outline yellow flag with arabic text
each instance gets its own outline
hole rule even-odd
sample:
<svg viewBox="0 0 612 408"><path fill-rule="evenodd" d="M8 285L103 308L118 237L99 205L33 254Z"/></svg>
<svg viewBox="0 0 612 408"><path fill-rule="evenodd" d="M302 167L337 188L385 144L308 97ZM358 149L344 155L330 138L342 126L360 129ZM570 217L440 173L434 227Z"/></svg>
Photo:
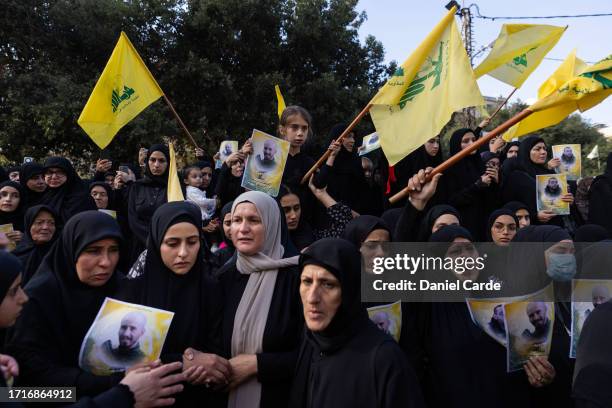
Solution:
<svg viewBox="0 0 612 408"><path fill-rule="evenodd" d="M177 168L175 151L172 143L167 144L169 148L170 160L168 171L167 196L167 202L180 201L185 201L185 199L182 190Z"/></svg>
<svg viewBox="0 0 612 408"><path fill-rule="evenodd" d="M538 94L538 100L527 109L535 112L508 130L504 135L504 140L510 140L558 123L576 110L583 112L600 103L612 93L612 55L589 67L581 60L576 57L575 49L540 88Z"/></svg>
<svg viewBox="0 0 612 408"><path fill-rule="evenodd" d="M381 146L390 165L394 165L428 140L437 135L451 117L452 113L469 106L485 105L477 84L454 18L456 8L453 8L435 27L432 31L378 92L371 101L370 114L379 135Z"/></svg>
<svg viewBox="0 0 612 408"><path fill-rule="evenodd" d="M518 89L527 78L539 65L544 57L557 43L567 27L560 27L548 25L520 24L504 24L491 52L474 71L477 78L487 74Z"/></svg>
<svg viewBox="0 0 612 408"><path fill-rule="evenodd" d="M119 130L152 103L158 99L164 94L137 52L124 32L122 31L119 39L77 122L81 127L102 150L111 142Z"/></svg>

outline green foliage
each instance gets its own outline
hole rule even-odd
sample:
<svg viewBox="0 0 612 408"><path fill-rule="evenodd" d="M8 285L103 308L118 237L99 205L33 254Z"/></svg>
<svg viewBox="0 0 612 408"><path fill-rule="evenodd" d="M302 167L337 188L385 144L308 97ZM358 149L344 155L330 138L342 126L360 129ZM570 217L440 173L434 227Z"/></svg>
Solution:
<svg viewBox="0 0 612 408"><path fill-rule="evenodd" d="M76 121L109 57L121 31L125 31L196 139L209 153L213 153L222 139L229 138L244 141L255 127L274 134L277 124L274 84L279 83L287 104L299 104L310 110L314 117L315 139L322 139L330 127L338 122L350 120L366 103L395 65L385 66L383 46L371 36L361 43L357 31L367 16L355 12L357 0L54 0L6 0L0 4L0 144L4 156L17 163L24 155L40 159L52 153L67 155L83 165L99 156L99 150L80 128ZM183 152L188 143L164 103L159 100L122 129L108 148L112 157L122 161L135 161L138 149L169 137L178 140L178 150ZM371 124L366 123L363 131L371 131Z"/></svg>

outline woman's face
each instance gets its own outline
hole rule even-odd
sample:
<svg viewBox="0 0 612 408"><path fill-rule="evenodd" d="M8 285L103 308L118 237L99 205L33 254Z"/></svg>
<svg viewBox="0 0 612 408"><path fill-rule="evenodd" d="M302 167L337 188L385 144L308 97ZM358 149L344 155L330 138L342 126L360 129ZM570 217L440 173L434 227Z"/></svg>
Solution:
<svg viewBox="0 0 612 408"><path fill-rule="evenodd" d="M67 180L67 176L65 171L61 168L51 167L45 171L44 178L46 183L48 187L53 188L57 188L63 185Z"/></svg>
<svg viewBox="0 0 612 408"><path fill-rule="evenodd" d="M518 156L519 146L512 145L507 152L506 156L509 160L509 158L513 158Z"/></svg>
<svg viewBox="0 0 612 408"><path fill-rule="evenodd" d="M244 163L240 160L238 160L231 164L231 174L235 177L242 177L244 170Z"/></svg>
<svg viewBox="0 0 612 408"><path fill-rule="evenodd" d="M119 243L114 239L109 238L97 241L87 246L78 257L76 265L77 276L82 283L93 287L97 287L102 286L108 282L114 272L119 259Z"/></svg>
<svg viewBox="0 0 612 408"><path fill-rule="evenodd" d="M16 188L9 186L4 186L0 191L0 211L7 212L11 212L15 211L18 207L20 202L20 196L19 192Z"/></svg>
<svg viewBox="0 0 612 408"><path fill-rule="evenodd" d="M280 199L280 203L285 215L286 220L288 228L291 231L295 230L298 228L301 215L301 206L299 198L294 194L287 194Z"/></svg>
<svg viewBox="0 0 612 408"><path fill-rule="evenodd" d="M342 302L342 289L339 281L331 272L320 266L311 264L304 266L300 279L300 295L303 307L304 318L308 329L314 332L320 332L324 330L329 326Z"/></svg>
<svg viewBox="0 0 612 408"><path fill-rule="evenodd" d="M169 227L165 234L160 247L161 258L165 266L177 275L183 275L188 273L198 260L198 255L200 248L200 235L196 226L187 222L180 222Z"/></svg>
<svg viewBox="0 0 612 408"><path fill-rule="evenodd" d="M468 132L462 136L461 143L461 149L463 150L465 149L476 141L476 137L473 132ZM476 150L475 150L470 154L476 154Z"/></svg>
<svg viewBox="0 0 612 408"><path fill-rule="evenodd" d="M108 206L108 194L105 188L101 186L96 186L91 189L90 193L94 200L98 209L106 209Z"/></svg>
<svg viewBox="0 0 612 408"><path fill-rule="evenodd" d="M429 139L425 144L425 149L428 155L433 157L436 156L439 150L440 145L440 141L439 136L435 138Z"/></svg>
<svg viewBox="0 0 612 408"><path fill-rule="evenodd" d="M446 257L451 258L470 258L475 259L480 255L470 240L462 237L456 237L446 253ZM453 272L456 278L462 281L469 280L475 281L478 277L479 271L476 266L471 268L463 267L463 269L456 268Z"/></svg>
<svg viewBox="0 0 612 408"><path fill-rule="evenodd" d="M542 142L538 142L538 143L534 145L530 151L530 159L533 163L538 164L544 164L546 162L547 156L546 147L544 143Z"/></svg>
<svg viewBox="0 0 612 408"><path fill-rule="evenodd" d="M28 301L28 297L21 287L21 275L19 275L12 284L1 303L0 304L0 329L4 329L13 326L21 312L24 304Z"/></svg>
<svg viewBox="0 0 612 408"><path fill-rule="evenodd" d="M433 224L431 233L433 234L434 233L443 227L447 226L448 225L460 225L458 218L455 215L451 214L443 214L437 218Z"/></svg>
<svg viewBox="0 0 612 408"><path fill-rule="evenodd" d="M354 133L350 132L342 141L342 145L348 152L352 152L355 144Z"/></svg>
<svg viewBox="0 0 612 408"><path fill-rule="evenodd" d="M168 166L168 162L166 156L160 151L154 151L150 156L148 161L148 165L152 175L157 176L163 175L166 170Z"/></svg>
<svg viewBox="0 0 612 408"><path fill-rule="evenodd" d="M305 119L299 114L294 114L287 119L287 124L284 126L280 126L280 132L284 139L289 142L292 148L300 148L305 142L307 138L309 130L309 126Z"/></svg>
<svg viewBox="0 0 612 408"><path fill-rule="evenodd" d="M33 242L37 245L43 244L49 242L52 238L56 231L55 220L51 213L43 210L38 213L33 222L30 229L30 233Z"/></svg>
<svg viewBox="0 0 612 408"><path fill-rule="evenodd" d="M525 227L530 225L530 215L527 209L519 209L515 214L519 221L519 229L521 229Z"/></svg>
<svg viewBox="0 0 612 408"><path fill-rule="evenodd" d="M517 226L514 218L508 215L502 215L496 218L491 228L491 233L492 239L494 243L500 246L508 246L516 234Z"/></svg>
<svg viewBox="0 0 612 408"><path fill-rule="evenodd" d="M229 212L224 216L223 223L223 229L226 239L231 240L231 225L232 223L231 212Z"/></svg>
<svg viewBox="0 0 612 408"><path fill-rule="evenodd" d="M201 187L206 188L210 185L212 179L213 169L209 167L205 167L201 169L201 173L202 177Z"/></svg>
<svg viewBox="0 0 612 408"><path fill-rule="evenodd" d="M373 259L377 257L381 257L385 256L385 252L381 243L388 242L390 241L390 235L388 231L384 229L376 229L370 232L360 247L360 251L362 255L364 263L363 264L367 273L372 273L373 265Z"/></svg>
<svg viewBox="0 0 612 408"><path fill-rule="evenodd" d="M236 250L247 256L254 255L263 249L265 238L265 227L255 205L249 202L244 202L237 205L233 213L231 229L231 237Z"/></svg>
<svg viewBox="0 0 612 408"><path fill-rule="evenodd" d="M47 187L47 184L45 184L45 180L43 174L39 174L34 176L27 180L26 185L30 190L40 193L40 192L44 192Z"/></svg>

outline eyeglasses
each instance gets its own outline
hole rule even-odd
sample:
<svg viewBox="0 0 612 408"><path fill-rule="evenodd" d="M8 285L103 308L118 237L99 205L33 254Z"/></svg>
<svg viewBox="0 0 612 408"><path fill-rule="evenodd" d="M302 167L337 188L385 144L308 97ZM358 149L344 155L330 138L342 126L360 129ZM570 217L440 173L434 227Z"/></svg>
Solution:
<svg viewBox="0 0 612 408"><path fill-rule="evenodd" d="M45 173L45 177L51 177L55 175L55 176L60 177L65 177L66 175L66 173L62 170L47 170Z"/></svg>

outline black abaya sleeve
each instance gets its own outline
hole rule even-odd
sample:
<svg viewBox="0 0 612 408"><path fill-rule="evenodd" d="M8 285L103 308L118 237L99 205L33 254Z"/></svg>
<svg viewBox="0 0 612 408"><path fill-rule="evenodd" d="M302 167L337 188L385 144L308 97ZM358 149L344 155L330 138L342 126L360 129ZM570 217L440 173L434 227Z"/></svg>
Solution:
<svg viewBox="0 0 612 408"><path fill-rule="evenodd" d="M612 204L612 185L605 180L596 180L591 187L589 194L589 223L600 225L607 229L612 235L612 218L609 213L609 210Z"/></svg>
<svg viewBox="0 0 612 408"><path fill-rule="evenodd" d="M382 408L403 407L425 407L419 383L412 369L406 362L406 358L398 347L390 340L379 345L374 356L374 360L373 365L375 372L373 376L376 382L375 388L377 389L378 401L377 406Z"/></svg>
<svg viewBox="0 0 612 408"><path fill-rule="evenodd" d="M417 242L417 237L420 225L425 213L416 209L411 203L410 200L407 200L396 225L393 235L393 241L400 242Z"/></svg>
<svg viewBox="0 0 612 408"><path fill-rule="evenodd" d="M129 226L133 234L138 240L142 245L146 245L146 242L149 231L148 230L148 226L149 222L140 218L137 208L138 191L143 185L134 185L130 188L128 202L128 220Z"/></svg>
<svg viewBox="0 0 612 408"><path fill-rule="evenodd" d="M299 351L297 348L287 352L263 352L257 354L257 370L258 368L257 378L262 384L267 382L276 383L280 381L286 381L292 374L295 368Z"/></svg>

